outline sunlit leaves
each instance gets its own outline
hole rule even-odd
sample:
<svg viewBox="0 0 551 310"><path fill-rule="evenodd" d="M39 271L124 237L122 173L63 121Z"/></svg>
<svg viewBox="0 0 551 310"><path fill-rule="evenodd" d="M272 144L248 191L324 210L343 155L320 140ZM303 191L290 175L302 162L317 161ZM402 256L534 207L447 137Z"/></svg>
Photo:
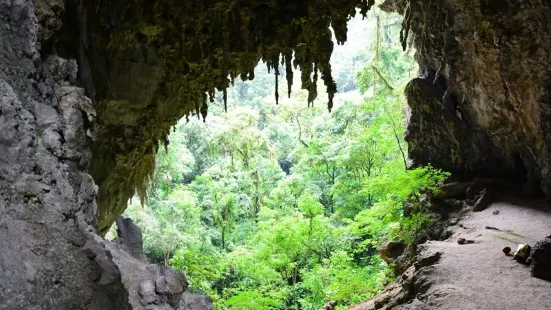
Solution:
<svg viewBox="0 0 551 310"><path fill-rule="evenodd" d="M187 274L192 290L213 296L217 309L318 309L329 300L338 301L342 307L362 301L378 293L389 276L389 267L376 255L376 248L383 239L400 239L409 245L417 240L419 231L431 223L418 199L422 192L434 191L447 174L429 167L406 171L406 145L403 140L405 125L403 86L415 69L410 55L400 52L400 44L393 44L389 38L400 24L396 17L384 17L377 56L373 50L340 51L343 58L336 61L337 66L347 66L345 74L338 77L350 89L356 85L360 90L344 95L330 115L324 106L304 107L308 92L297 92L293 98L280 98L280 105L273 104L272 75L257 73L258 84L236 83L236 88L228 90L228 95L236 106L224 113L221 106L212 103L208 123L192 121L188 124L178 124L170 138L168 152L159 151L152 198L144 208L132 207L128 212L144 230L146 252L159 263L169 263ZM349 64L370 61L364 68ZM358 80L351 80L359 69Z"/></svg>

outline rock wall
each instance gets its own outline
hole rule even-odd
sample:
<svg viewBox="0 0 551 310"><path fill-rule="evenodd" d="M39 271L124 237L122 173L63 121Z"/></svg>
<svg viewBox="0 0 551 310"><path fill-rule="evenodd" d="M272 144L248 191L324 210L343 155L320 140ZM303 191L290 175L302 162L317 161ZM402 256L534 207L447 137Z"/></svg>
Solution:
<svg viewBox="0 0 551 310"><path fill-rule="evenodd" d="M98 265L81 250L86 240L85 233L94 229L96 221L96 209L95 198L97 187L86 171L91 159L90 145L97 135L94 110L83 89L71 86L71 81L76 78L76 63L52 57L45 62L39 55L40 40L49 35L46 29L55 30L56 24L39 24L48 18L38 18L38 10L47 4L30 1L1 0L0 6L0 237L0 309L125 309L126 301L124 294L113 294L124 290L119 280L104 286L97 282Z"/></svg>
<svg viewBox="0 0 551 310"><path fill-rule="evenodd" d="M528 184L527 188L536 191L542 190L551 196L551 79L551 2L543 0L475 0L436 0L432 1L410 0L385 1L383 8L404 14L404 40L408 31L420 65L420 76L407 86L406 93L411 111L406 139L409 145L409 156L417 165L429 163L464 177L482 176L499 176L512 177Z"/></svg>
<svg viewBox="0 0 551 310"><path fill-rule="evenodd" d="M89 234L84 249L87 255L97 261L101 269L99 283L103 285L111 283L122 282L124 289L121 293L126 296L131 310L162 310L181 309L180 302L186 303L186 299L182 299L182 295L187 288L188 284L185 275L169 267L162 267L152 264L148 264L142 246L142 237L140 229L129 219L117 218L118 236L113 242L105 240L94 234ZM208 310L205 306L196 310Z"/></svg>
<svg viewBox="0 0 551 310"><path fill-rule="evenodd" d="M96 113L92 102L85 94L85 89L77 86L77 61L60 58L54 53L41 55L45 42L61 25L60 18L64 8L63 1L0 0L0 310L41 309L73 310L140 309L175 309L179 307L180 297L187 286L184 275L171 269L148 265L141 249L141 235L135 226L127 225L117 245L96 235L98 186L87 172L92 159L91 147L99 132Z"/></svg>

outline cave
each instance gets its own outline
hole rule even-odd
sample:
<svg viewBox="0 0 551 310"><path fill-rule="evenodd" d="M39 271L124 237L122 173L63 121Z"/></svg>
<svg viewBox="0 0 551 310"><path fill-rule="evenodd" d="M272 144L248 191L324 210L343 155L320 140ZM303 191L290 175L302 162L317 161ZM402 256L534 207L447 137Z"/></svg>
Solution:
<svg viewBox="0 0 551 310"><path fill-rule="evenodd" d="M235 79L254 80L254 68L261 59L274 72L276 84L279 71L292 77L292 67L301 70L301 88L309 91L307 105L317 98L316 79L322 80L326 88L327 107L330 111L337 88L329 61L333 48L330 26L340 44L348 39L346 23L353 15L365 15L375 4L375 0L259 0L133 1L1 0L0 13L0 309L145 309L140 300L151 298L156 303L148 309L174 309L187 284L185 279L170 269L148 266L138 254L122 253L102 237L123 212L135 191L145 200L160 140L166 142L171 128L182 116L206 118L216 90L225 93ZM380 8L405 15L400 39L404 49L413 45L420 68L418 76L409 83L405 91L410 112L406 137L412 167L429 164L450 172L456 179L507 178L524 184L525 190L551 196L551 3L540 0L431 0L386 0ZM135 280L136 270L154 280L143 282ZM121 236L134 228L121 222ZM132 240L124 240L122 245L132 248Z"/></svg>

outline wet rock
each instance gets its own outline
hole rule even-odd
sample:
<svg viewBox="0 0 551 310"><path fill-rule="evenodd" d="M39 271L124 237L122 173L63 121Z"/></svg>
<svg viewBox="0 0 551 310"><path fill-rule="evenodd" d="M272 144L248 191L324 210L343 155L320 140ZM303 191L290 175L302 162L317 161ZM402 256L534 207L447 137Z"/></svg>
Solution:
<svg viewBox="0 0 551 310"><path fill-rule="evenodd" d="M531 275L535 277L551 281L551 238L546 238L539 241L533 246L528 261L531 261L530 269L531 271Z"/></svg>

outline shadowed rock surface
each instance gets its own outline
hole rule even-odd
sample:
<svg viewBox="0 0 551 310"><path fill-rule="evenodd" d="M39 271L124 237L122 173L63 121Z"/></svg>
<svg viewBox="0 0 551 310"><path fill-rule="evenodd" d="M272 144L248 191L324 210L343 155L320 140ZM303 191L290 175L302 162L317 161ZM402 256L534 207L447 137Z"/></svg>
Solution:
<svg viewBox="0 0 551 310"><path fill-rule="evenodd" d="M531 263L530 268L532 276L539 278L544 279L551 281L551 238L546 238L539 241L534 245L533 245L529 260Z"/></svg>
<svg viewBox="0 0 551 310"><path fill-rule="evenodd" d="M551 5L548 1L534 0L527 1L511 0L500 1L484 0L469 1L465 0L428 1L416 0L387 0L383 8L405 14L406 27L417 51L416 58L420 65L420 75L407 86L406 92L410 113L406 138L409 148L409 155L416 165L432 164L460 176L506 176L527 182L533 191L543 190L549 195L551 191L550 173L551 127L550 75L551 69Z"/></svg>
<svg viewBox="0 0 551 310"><path fill-rule="evenodd" d="M134 225L130 219L124 219L120 218L117 222L124 223L123 231L131 231L135 233L127 233L118 237L116 242L107 241L94 234L88 234L88 240L83 248L88 256L98 264L97 274L101 285L110 285L118 282L122 283L130 305L127 309L153 310L176 309L179 305L182 294L187 288L188 284L183 274L171 268L149 264L140 258L145 258L142 248L137 247L137 243L131 243L140 238L141 242L141 233L138 227ZM133 244L132 253L126 251L129 249L128 244Z"/></svg>
<svg viewBox="0 0 551 310"><path fill-rule="evenodd" d="M142 234L140 228L134 224L132 220L128 218L119 217L116 221L117 229L117 233L118 237L113 242L117 243L135 258L143 262L147 262L147 258L143 251L143 245Z"/></svg>
<svg viewBox="0 0 551 310"><path fill-rule="evenodd" d="M84 96L84 89L68 86L64 78L73 79L77 72L70 68L62 73L53 66L43 63L37 49L37 36L39 27L35 13L35 4L31 1L4 1L0 2L0 229L0 309L127 309L127 303L121 282L116 280L104 286L97 277L98 263L87 256L83 249L87 231L93 231L97 220L95 198L98 190L92 178L86 171L91 159L90 145L97 135L98 129L91 100Z"/></svg>

